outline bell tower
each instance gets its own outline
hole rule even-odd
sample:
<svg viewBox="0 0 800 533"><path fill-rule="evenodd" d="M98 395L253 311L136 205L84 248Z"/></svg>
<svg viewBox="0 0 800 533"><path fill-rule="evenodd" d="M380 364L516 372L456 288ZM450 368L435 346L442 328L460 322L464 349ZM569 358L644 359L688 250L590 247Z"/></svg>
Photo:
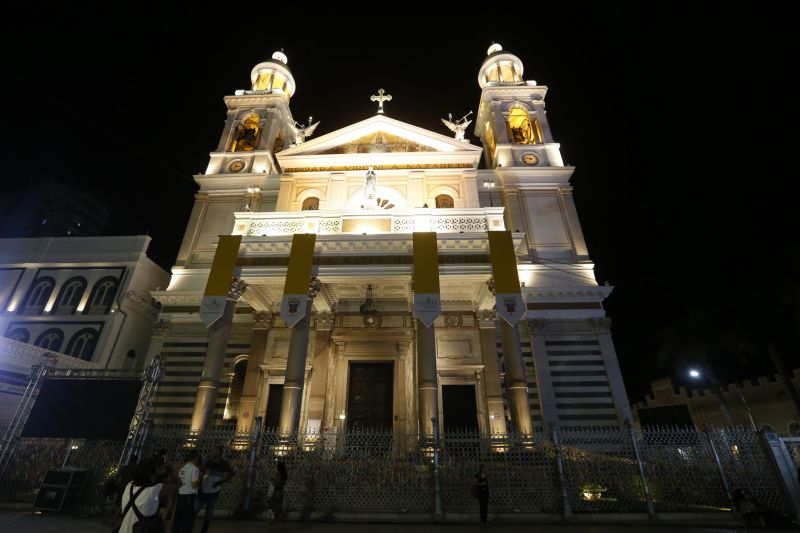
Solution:
<svg viewBox="0 0 800 533"><path fill-rule="evenodd" d="M274 154L294 144L297 131L289 105L296 88L295 81L288 67L288 58L281 50L273 54L271 59L257 64L251 71L249 89L238 90L224 98L227 109L226 121L216 149L212 153L205 173L193 176L200 187L176 262L180 266L210 263L215 249L213 241L218 235L229 233L234 223L234 212L247 210L258 211L275 210L281 170Z"/></svg>
<svg viewBox="0 0 800 533"><path fill-rule="evenodd" d="M501 44L494 44L487 50L487 57L479 70L478 81L482 91L474 132L483 142L486 167L492 169L496 168L540 166L563 167L559 145L553 140L545 110L544 100L548 87L537 85L536 81L523 79L524 66L518 57L502 49Z"/></svg>

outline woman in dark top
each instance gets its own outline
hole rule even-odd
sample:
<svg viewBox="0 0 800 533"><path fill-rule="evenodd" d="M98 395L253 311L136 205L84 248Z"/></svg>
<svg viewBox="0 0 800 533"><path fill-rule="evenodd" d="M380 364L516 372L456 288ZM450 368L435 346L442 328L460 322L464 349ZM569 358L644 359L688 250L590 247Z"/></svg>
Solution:
<svg viewBox="0 0 800 533"><path fill-rule="evenodd" d="M480 512L480 519L481 525L486 525L487 521L488 509L489 491L488 480L485 474L485 465L481 464L478 472L475 477L475 485L477 488L477 494L476 496L479 502Z"/></svg>

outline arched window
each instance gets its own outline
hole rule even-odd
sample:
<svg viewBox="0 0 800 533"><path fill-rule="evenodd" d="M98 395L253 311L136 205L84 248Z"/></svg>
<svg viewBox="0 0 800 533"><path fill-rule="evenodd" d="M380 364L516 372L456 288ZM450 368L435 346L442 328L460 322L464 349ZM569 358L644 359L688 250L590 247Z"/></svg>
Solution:
<svg viewBox="0 0 800 533"><path fill-rule="evenodd" d="M307 197L303 202L302 206L302 210L319 210L319 206L320 200L316 197Z"/></svg>
<svg viewBox="0 0 800 533"><path fill-rule="evenodd" d="M230 148L231 152L248 151L254 151L260 134L260 118L258 114L254 113L250 113L242 119L241 123L236 126Z"/></svg>
<svg viewBox="0 0 800 533"><path fill-rule="evenodd" d="M50 298L55 284L54 278L48 276L39 278L36 280L29 290L25 305L21 307L22 314L41 314Z"/></svg>
<svg viewBox="0 0 800 533"><path fill-rule="evenodd" d="M5 337L20 342L27 343L30 338L30 334L28 330L24 328L16 328L11 330L5 334Z"/></svg>
<svg viewBox="0 0 800 533"><path fill-rule="evenodd" d="M107 314L110 309L117 290L117 279L113 277L106 277L99 280L93 287L85 313L93 315L98 314Z"/></svg>
<svg viewBox="0 0 800 533"><path fill-rule="evenodd" d="M435 204L436 208L454 208L454 201L452 197L445 194L441 194L435 197Z"/></svg>
<svg viewBox="0 0 800 533"><path fill-rule="evenodd" d="M85 278L81 277L73 277L63 284L55 308L55 313L59 315L67 315L74 314L86 288L87 283Z"/></svg>
<svg viewBox="0 0 800 533"><path fill-rule="evenodd" d="M75 333L70 340L65 353L73 357L85 360L91 360L93 354L96 346L98 335L96 331L90 328L84 328Z"/></svg>
<svg viewBox="0 0 800 533"><path fill-rule="evenodd" d="M512 141L517 144L537 144L542 142L542 134L537 120L532 120L526 109L519 107L514 107L509 112L509 125L512 136Z"/></svg>
<svg viewBox="0 0 800 533"><path fill-rule="evenodd" d="M34 343L35 346L48 350L56 352L59 352L63 343L64 334L59 328L52 328L45 331L39 335Z"/></svg>
<svg viewBox="0 0 800 533"><path fill-rule="evenodd" d="M247 367L247 358L243 358L236 362L233 371L231 381L228 392L224 416L225 419L237 418L240 403L243 390Z"/></svg>

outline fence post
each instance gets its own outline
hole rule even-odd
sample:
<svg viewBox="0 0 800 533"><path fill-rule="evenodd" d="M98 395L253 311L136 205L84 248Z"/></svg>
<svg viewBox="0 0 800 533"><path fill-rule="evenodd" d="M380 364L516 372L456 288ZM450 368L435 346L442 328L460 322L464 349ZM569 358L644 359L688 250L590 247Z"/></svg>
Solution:
<svg viewBox="0 0 800 533"><path fill-rule="evenodd" d="M558 426L554 423L550 423L550 435L554 445L556 453L556 463L559 483L560 487L562 503L562 511L564 520L573 518L567 487L562 451Z"/></svg>
<svg viewBox="0 0 800 533"><path fill-rule="evenodd" d="M255 417L249 442L250 446L250 454L245 482L242 504L242 508L243 512L249 512L251 508L253 479L255 474L255 466L259 442L261 431L262 417Z"/></svg>
<svg viewBox="0 0 800 533"><path fill-rule="evenodd" d="M639 474L642 484L643 492L646 500L647 510L650 519L654 519L655 515L654 503L652 497L646 477L638 443L637 435L634 427L630 420L626 418L625 421L625 425L628 431L632 447L637 464Z"/></svg>
<svg viewBox="0 0 800 533"><path fill-rule="evenodd" d="M440 471L439 456L440 440L438 419L434 417L431 420L433 425L434 449L434 477L435 515L440 517L443 513L442 502Z"/></svg>
<svg viewBox="0 0 800 533"><path fill-rule="evenodd" d="M719 472L721 481L727 498L730 503L732 509L736 510L733 500L729 483L726 476L715 444L710 430L707 427L705 433L710 445L710 448Z"/></svg>
<svg viewBox="0 0 800 533"><path fill-rule="evenodd" d="M783 441L775 432L758 432L759 439L766 450L769 461L780 482L779 484L782 488L787 501L788 509L796 520L800 515L800 487L798 484L797 471L792 458L787 450Z"/></svg>

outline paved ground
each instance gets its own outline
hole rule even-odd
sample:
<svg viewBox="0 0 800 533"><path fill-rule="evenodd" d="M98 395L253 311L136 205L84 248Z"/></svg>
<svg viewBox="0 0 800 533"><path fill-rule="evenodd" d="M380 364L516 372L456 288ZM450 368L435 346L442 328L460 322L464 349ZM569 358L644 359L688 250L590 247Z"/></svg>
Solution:
<svg viewBox="0 0 800 533"><path fill-rule="evenodd" d="M272 527L263 521L244 521L218 520L212 524L211 533L264 533L268 531L281 531L303 533L351 533L380 531L380 533L451 533L487 531L517 533L557 533L666 533L677 531L684 533L706 533L745 532L746 528L727 528L689 527L672 524L657 523L641 525L547 524L490 524L484 528L478 525L458 524L397 524L294 522L283 522ZM110 528L97 518L82 518L69 515L49 514L35 515L28 512L0 511L0 531L11 533L59 533L63 532L108 533ZM200 523L195 523L195 531L199 531Z"/></svg>

